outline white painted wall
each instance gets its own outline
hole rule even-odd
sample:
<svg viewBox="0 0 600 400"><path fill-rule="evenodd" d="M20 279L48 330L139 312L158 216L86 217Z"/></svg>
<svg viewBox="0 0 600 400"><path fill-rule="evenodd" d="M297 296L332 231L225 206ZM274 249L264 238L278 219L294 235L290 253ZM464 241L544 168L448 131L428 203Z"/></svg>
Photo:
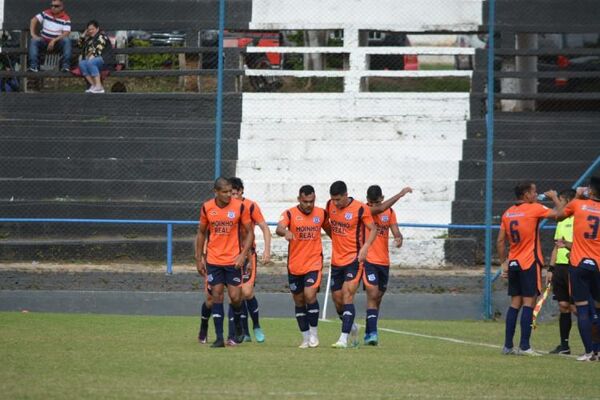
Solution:
<svg viewBox="0 0 600 400"><path fill-rule="evenodd" d="M298 188L304 184L312 184L316 190L318 204L323 206L328 198L329 185L337 179L345 180L349 187L349 193L364 202L367 187L373 184L381 185L385 194L392 195L408 184L416 191L400 201L395 208L401 222L446 224L451 222L451 203L454 198L454 184L458 177L458 164L462 156L462 142L466 135L466 121L469 115L469 93L312 93L308 94L280 93L245 93L243 99L243 111L238 161L236 174L244 180L247 196L260 204L268 221L276 222L281 212L295 204ZM392 262L403 266L436 267L444 264L444 239L435 239L443 234L443 230L405 229L406 245L403 250L392 252ZM274 254L284 256L286 250L285 243L276 241Z"/></svg>
<svg viewBox="0 0 600 400"><path fill-rule="evenodd" d="M0 29L4 28L3 27L4 15L4 0L0 0Z"/></svg>
<svg viewBox="0 0 600 400"><path fill-rule="evenodd" d="M463 31L476 30L482 23L482 0L318 0L254 0L251 25L251 29L289 29L290 25L297 29L331 29L354 25L362 29L412 31Z"/></svg>

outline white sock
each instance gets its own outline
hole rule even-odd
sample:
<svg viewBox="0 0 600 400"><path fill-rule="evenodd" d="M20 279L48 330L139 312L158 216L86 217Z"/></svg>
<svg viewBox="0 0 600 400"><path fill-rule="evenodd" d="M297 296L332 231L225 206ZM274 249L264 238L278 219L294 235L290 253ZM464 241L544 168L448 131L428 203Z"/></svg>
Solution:
<svg viewBox="0 0 600 400"><path fill-rule="evenodd" d="M338 342L341 342L346 343L348 340L348 333L341 333L340 338L339 336Z"/></svg>
<svg viewBox="0 0 600 400"><path fill-rule="evenodd" d="M310 337L310 331L304 331L302 332L303 338L306 342Z"/></svg>
<svg viewBox="0 0 600 400"><path fill-rule="evenodd" d="M309 329L310 335L313 336L317 336L317 329L316 325L315 327L310 326Z"/></svg>

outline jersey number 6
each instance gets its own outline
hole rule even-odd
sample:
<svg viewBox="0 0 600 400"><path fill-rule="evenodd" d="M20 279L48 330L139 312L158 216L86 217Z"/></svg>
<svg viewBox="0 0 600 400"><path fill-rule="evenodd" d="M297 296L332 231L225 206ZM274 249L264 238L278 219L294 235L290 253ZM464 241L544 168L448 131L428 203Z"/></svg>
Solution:
<svg viewBox="0 0 600 400"><path fill-rule="evenodd" d="M518 221L514 220L510 221L510 225L509 225L511 240L515 244L520 242L520 235L518 229L518 225L519 225Z"/></svg>

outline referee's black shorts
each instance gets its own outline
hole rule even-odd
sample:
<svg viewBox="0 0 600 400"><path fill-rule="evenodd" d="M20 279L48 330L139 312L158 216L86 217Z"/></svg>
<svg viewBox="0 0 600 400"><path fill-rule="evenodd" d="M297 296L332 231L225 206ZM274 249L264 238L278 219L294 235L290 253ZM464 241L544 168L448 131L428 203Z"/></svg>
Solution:
<svg viewBox="0 0 600 400"><path fill-rule="evenodd" d="M569 276L569 264L558 264L554 267L554 271L552 277L553 295L553 299L559 302L568 302L573 303L570 291Z"/></svg>

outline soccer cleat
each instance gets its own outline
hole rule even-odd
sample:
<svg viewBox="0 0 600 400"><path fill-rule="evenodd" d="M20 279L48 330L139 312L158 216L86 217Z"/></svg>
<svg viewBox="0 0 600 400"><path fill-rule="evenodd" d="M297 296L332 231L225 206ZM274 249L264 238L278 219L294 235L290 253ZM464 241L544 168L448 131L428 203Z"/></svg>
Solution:
<svg viewBox="0 0 600 400"><path fill-rule="evenodd" d="M358 331L359 329L357 324L353 323L349 336L349 341L352 347L357 347L359 344L359 336Z"/></svg>
<svg viewBox="0 0 600 400"><path fill-rule="evenodd" d="M213 348L221 348L225 347L225 343L222 338L221 339L217 339L212 343L210 347Z"/></svg>
<svg viewBox="0 0 600 400"><path fill-rule="evenodd" d="M378 344L378 334L374 332L365 336L365 337L364 341L365 345L377 346Z"/></svg>
<svg viewBox="0 0 600 400"><path fill-rule="evenodd" d="M248 335L244 335L243 343L244 342L252 342L252 338Z"/></svg>
<svg viewBox="0 0 600 400"><path fill-rule="evenodd" d="M586 353L576 358L578 359L575 360L580 361L586 362L590 361L594 361L595 360L593 351L589 353Z"/></svg>
<svg viewBox="0 0 600 400"><path fill-rule="evenodd" d="M199 343L204 344L208 343L207 342L208 336L206 331L200 330L198 337L198 339Z"/></svg>
<svg viewBox="0 0 600 400"><path fill-rule="evenodd" d="M531 348L525 350L519 349L519 350L518 354L524 356L532 356L534 357L541 356L541 354L535 351Z"/></svg>
<svg viewBox="0 0 600 400"><path fill-rule="evenodd" d="M569 346L558 345L557 347L549 352L549 354L568 355L572 354L571 353Z"/></svg>
<svg viewBox="0 0 600 400"><path fill-rule="evenodd" d="M233 338L228 338L226 342L226 345L229 347L233 347L237 346L240 342Z"/></svg>
<svg viewBox="0 0 600 400"><path fill-rule="evenodd" d="M333 348L340 349L344 349L348 348L348 346L346 342L340 341L338 341L330 346Z"/></svg>
<svg viewBox="0 0 600 400"><path fill-rule="evenodd" d="M310 347L310 345L309 340L305 338L299 346L300 349L306 349Z"/></svg>
<svg viewBox="0 0 600 400"><path fill-rule="evenodd" d="M315 348L319 346L319 340L317 335L311 335L309 339L309 347L311 348Z"/></svg>
<svg viewBox="0 0 600 400"><path fill-rule="evenodd" d="M502 352L503 355L514 355L518 354L517 351L513 348L503 347Z"/></svg>
<svg viewBox="0 0 600 400"><path fill-rule="evenodd" d="M258 327L253 330L255 338L258 343L263 343L265 340L265 336L261 328L259 327Z"/></svg>

